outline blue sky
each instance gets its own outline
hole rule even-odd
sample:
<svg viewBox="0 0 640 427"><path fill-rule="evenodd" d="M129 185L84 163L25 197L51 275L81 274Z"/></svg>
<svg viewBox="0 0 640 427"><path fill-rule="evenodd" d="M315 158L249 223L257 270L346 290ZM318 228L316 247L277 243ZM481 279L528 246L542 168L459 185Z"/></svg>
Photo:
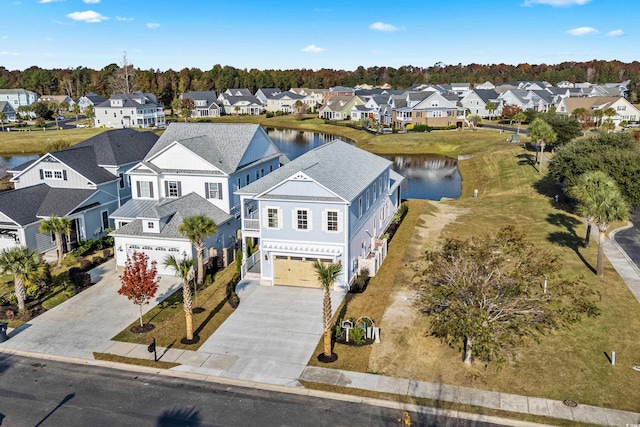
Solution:
<svg viewBox="0 0 640 427"><path fill-rule="evenodd" d="M358 67L411 65L427 67L439 62L446 64L540 63L555 64L566 61L617 60L628 62L639 60L638 0L503 0L411 1L375 0L367 2L348 0L330 2L283 0L274 1L162 0L0 0L0 65L10 70L27 68L34 65L46 68L88 67L100 69L111 63L121 63L124 50L130 63L141 69L179 70L186 67L207 70L216 64L251 69L327 68L352 70Z"/></svg>

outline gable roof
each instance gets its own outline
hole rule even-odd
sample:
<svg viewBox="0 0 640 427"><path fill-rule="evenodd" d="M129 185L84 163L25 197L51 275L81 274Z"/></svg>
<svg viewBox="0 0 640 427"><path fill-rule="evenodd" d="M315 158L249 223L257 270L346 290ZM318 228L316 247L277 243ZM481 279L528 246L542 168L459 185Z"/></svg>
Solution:
<svg viewBox="0 0 640 427"><path fill-rule="evenodd" d="M53 215L62 216L68 215L84 201L97 191L95 190L85 190L58 188L52 188L45 184L38 184L38 185L10 191L0 192L0 201L1 211L7 216L20 225L24 226L38 221L42 217L48 217ZM17 199L21 203L16 203Z"/></svg>
<svg viewBox="0 0 640 427"><path fill-rule="evenodd" d="M495 90L491 89L474 89L470 92L475 92L476 94L485 104L489 102L497 100L497 99L499 95Z"/></svg>
<svg viewBox="0 0 640 427"><path fill-rule="evenodd" d="M123 108L150 107L159 106L163 104L158 104L155 95L148 93L134 92L130 94L115 94L110 97L110 99L100 103L95 107L106 108L111 108L111 99L119 99L123 100L122 107L118 106L112 108ZM145 103L143 104L138 101L142 98L145 98Z"/></svg>
<svg viewBox="0 0 640 427"><path fill-rule="evenodd" d="M567 97L562 100L562 102L566 108L568 113L570 114L577 108L584 108L588 110L597 109L602 110L607 108L617 101L625 98L622 97Z"/></svg>
<svg viewBox="0 0 640 427"><path fill-rule="evenodd" d="M260 125L254 124L197 123L171 123L144 159L147 162L176 141L211 164L228 174L232 173L245 165L240 163L250 144L256 138L264 138L270 143L273 149L273 154L281 154L277 148Z"/></svg>
<svg viewBox="0 0 640 427"><path fill-rule="evenodd" d="M142 160L160 138L155 133L148 131L143 132L126 128L106 131L77 144L72 148L91 147L95 150L95 157L98 165L107 165L111 166L128 164Z"/></svg>
<svg viewBox="0 0 640 427"><path fill-rule="evenodd" d="M233 217L195 193L190 193L180 198L166 198L158 201L130 200L125 205L114 212L110 217L131 217L135 215L137 219L115 230L111 235L128 235L187 239L184 235L178 232L178 228L185 218L194 215L203 214L211 218L219 225L231 220ZM155 219L167 219L166 223L161 225L158 233L142 232L142 219L138 218Z"/></svg>
<svg viewBox="0 0 640 427"><path fill-rule="evenodd" d="M102 96L92 92L91 92L83 96L94 104L94 105L99 104L106 101L107 99Z"/></svg>
<svg viewBox="0 0 640 427"><path fill-rule="evenodd" d="M320 146L308 152L250 184L237 190L236 194L258 195L266 191L297 173L301 172L346 201L352 201L378 177L380 173L391 165L391 161L365 151L345 142L336 139Z"/></svg>
<svg viewBox="0 0 640 427"><path fill-rule="evenodd" d="M217 95L215 91L190 91L181 94L179 99L183 99L185 97L190 98L195 101L199 101L204 100L207 104L209 106L217 101Z"/></svg>

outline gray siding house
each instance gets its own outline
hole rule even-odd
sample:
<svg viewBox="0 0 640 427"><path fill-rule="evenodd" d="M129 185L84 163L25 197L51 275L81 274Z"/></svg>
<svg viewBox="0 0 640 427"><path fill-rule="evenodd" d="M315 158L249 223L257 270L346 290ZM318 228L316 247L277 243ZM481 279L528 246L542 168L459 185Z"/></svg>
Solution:
<svg viewBox="0 0 640 427"><path fill-rule="evenodd" d="M0 193L0 249L18 245L26 245L43 253L55 248L52 237L40 235L38 230L40 221L55 216L67 216L71 221L71 233L66 238L65 250L70 250L80 241L103 236L113 224L108 216L131 197L130 187L124 177L124 172L144 157L159 138L153 133L124 129L104 132L65 150L48 153L38 159L19 166L10 171L15 190Z"/></svg>
<svg viewBox="0 0 640 427"><path fill-rule="evenodd" d="M205 258L216 255L220 264L226 266L234 260L238 231L240 227L240 199L234 195L234 191L255 181L280 167L282 154L259 125L246 124L172 123L144 159L127 172L133 191L133 199L113 213L111 217L115 222L116 230L111 233L115 240L117 266L124 266L127 256L135 250L144 251L150 259L158 261L158 271L163 274L173 274L172 270L164 268L163 262L168 252L175 251L190 257L196 256L188 239L176 233L177 227L184 218L193 214L192 206L200 206L200 211L216 221L219 231L206 242L207 249Z"/></svg>
<svg viewBox="0 0 640 427"><path fill-rule="evenodd" d="M347 288L362 268L367 268L374 276L386 255L386 240L383 235L400 204L400 185L404 178L392 170L390 161L335 139L303 155L263 178L235 192L241 197L243 247L247 245L247 238L257 242L258 251L243 262L243 275L247 276L258 270L262 285L319 286L312 264L317 260L343 264L342 274L335 284L336 288Z"/></svg>

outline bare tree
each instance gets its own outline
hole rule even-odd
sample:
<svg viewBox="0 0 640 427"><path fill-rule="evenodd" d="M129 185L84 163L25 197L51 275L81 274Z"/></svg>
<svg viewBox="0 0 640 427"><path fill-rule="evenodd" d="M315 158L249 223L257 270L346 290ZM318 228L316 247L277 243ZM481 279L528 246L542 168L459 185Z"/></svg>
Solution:
<svg viewBox="0 0 640 427"><path fill-rule="evenodd" d="M123 57L121 67L115 70L113 73L109 83L112 94L128 94L137 90L136 83L136 72L132 64L129 64L126 51L123 51Z"/></svg>

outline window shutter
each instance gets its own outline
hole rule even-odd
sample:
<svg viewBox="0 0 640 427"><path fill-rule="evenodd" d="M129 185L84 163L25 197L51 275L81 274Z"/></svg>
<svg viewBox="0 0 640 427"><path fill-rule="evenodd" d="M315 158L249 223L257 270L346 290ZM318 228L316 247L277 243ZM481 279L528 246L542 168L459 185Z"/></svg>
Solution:
<svg viewBox="0 0 640 427"><path fill-rule="evenodd" d="M44 179L44 174L42 169L39 170L40 178L41 180Z"/></svg>
<svg viewBox="0 0 640 427"><path fill-rule="evenodd" d="M297 209L294 209L290 212L292 212L291 217L291 226L293 230L297 230L298 229L297 224Z"/></svg>
<svg viewBox="0 0 640 427"><path fill-rule="evenodd" d="M168 181L165 181L164 184L165 197L169 197L169 188Z"/></svg>
<svg viewBox="0 0 640 427"><path fill-rule="evenodd" d="M323 232L327 232L328 230L328 213L325 209L323 212L322 210L322 230Z"/></svg>
<svg viewBox="0 0 640 427"><path fill-rule="evenodd" d="M137 197L139 198L141 194L141 188L140 181L136 181L136 183Z"/></svg>
<svg viewBox="0 0 640 427"><path fill-rule="evenodd" d="M263 208L262 211L262 225L264 228L268 228L269 224L268 217L268 208Z"/></svg>
<svg viewBox="0 0 640 427"><path fill-rule="evenodd" d="M338 212L338 232L342 232L343 230L343 215L339 210Z"/></svg>
<svg viewBox="0 0 640 427"><path fill-rule="evenodd" d="M284 219L282 207L277 209L278 221L278 229L283 229L284 225Z"/></svg>
<svg viewBox="0 0 640 427"><path fill-rule="evenodd" d="M65 180L66 182L67 178L67 171L65 170L62 171L63 175L63 180Z"/></svg>
<svg viewBox="0 0 640 427"><path fill-rule="evenodd" d="M311 231L313 228L313 217L312 212L311 210L307 210L307 230Z"/></svg>
<svg viewBox="0 0 640 427"><path fill-rule="evenodd" d="M223 199L222 188L222 183L219 183L217 184L218 188L218 199Z"/></svg>
<svg viewBox="0 0 640 427"><path fill-rule="evenodd" d="M155 197L154 196L153 191L153 182L149 182L149 193L151 198Z"/></svg>
<svg viewBox="0 0 640 427"><path fill-rule="evenodd" d="M205 182L204 184L205 188L205 198L207 199L211 198L208 196L210 196L209 189L209 183Z"/></svg>
<svg viewBox="0 0 640 427"><path fill-rule="evenodd" d="M177 183L177 191L178 197L181 197L182 195L181 187L181 183L179 180Z"/></svg>

